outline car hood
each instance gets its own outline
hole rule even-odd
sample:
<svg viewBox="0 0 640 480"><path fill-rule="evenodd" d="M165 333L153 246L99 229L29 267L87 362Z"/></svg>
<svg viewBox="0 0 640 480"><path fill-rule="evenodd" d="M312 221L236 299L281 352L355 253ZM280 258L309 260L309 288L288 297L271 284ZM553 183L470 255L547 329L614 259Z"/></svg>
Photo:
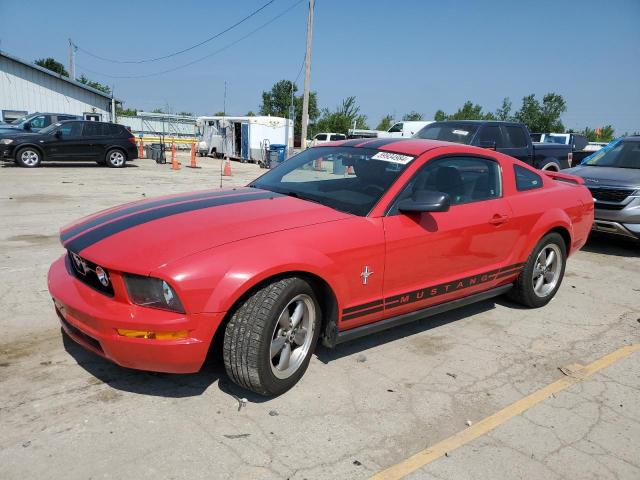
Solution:
<svg viewBox="0 0 640 480"><path fill-rule="evenodd" d="M587 187L609 186L614 187L640 188L640 169L635 169L608 167L601 167L584 165L580 165L572 168L563 170L562 173L569 173L583 178Z"/></svg>
<svg viewBox="0 0 640 480"><path fill-rule="evenodd" d="M0 138L10 138L12 139L31 138L40 134L36 132L27 132L22 129L16 128L10 128L0 127Z"/></svg>
<svg viewBox="0 0 640 480"><path fill-rule="evenodd" d="M153 199L122 205L85 218L63 228L60 235L63 245L68 249L95 263L108 268L140 274L147 274L171 262L192 254L233 242L274 232L343 219L352 216L318 204L256 188L239 188L227 190L211 190ZM261 248L257 241L256 248Z"/></svg>

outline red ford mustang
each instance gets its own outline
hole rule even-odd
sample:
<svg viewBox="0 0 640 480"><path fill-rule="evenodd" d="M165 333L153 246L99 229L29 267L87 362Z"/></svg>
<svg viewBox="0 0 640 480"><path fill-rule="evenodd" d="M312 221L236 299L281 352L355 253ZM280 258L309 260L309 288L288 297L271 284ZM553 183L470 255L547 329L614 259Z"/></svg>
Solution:
<svg viewBox="0 0 640 480"><path fill-rule="evenodd" d="M303 151L244 188L205 191L142 201L107 210L66 226L60 235L67 252L51 266L47 281L64 332L84 347L125 367L166 372L194 372L200 369L216 332L223 336L223 355L227 373L238 385L262 394L278 394L290 388L303 376L319 337L328 346L504 293L528 307L547 305L561 285L567 257L584 245L593 221L593 200L581 179L557 173L541 172L500 153L462 145L423 140L382 139L335 142Z"/></svg>

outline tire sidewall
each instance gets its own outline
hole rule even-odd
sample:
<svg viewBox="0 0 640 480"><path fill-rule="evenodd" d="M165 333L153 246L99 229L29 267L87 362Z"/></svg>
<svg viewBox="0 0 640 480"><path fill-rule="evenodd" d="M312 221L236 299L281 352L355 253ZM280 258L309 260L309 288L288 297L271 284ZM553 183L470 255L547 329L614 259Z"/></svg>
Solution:
<svg viewBox="0 0 640 480"><path fill-rule="evenodd" d="M40 166L42 162L42 154L37 149L30 147L23 147L16 152L16 163L20 166L24 168L35 168ZM38 162L34 165L28 165L22 162L22 154L26 151L31 151L38 155Z"/></svg>
<svg viewBox="0 0 640 480"><path fill-rule="evenodd" d="M264 330L264 337L258 352L258 371L264 387L271 395L278 395L292 388L300 379L307 369L316 346L320 331L322 313L314 292L310 285L305 281L296 277L283 291L271 308L269 321ZM280 314L290 301L299 294L307 294L312 300L316 311L313 338L307 356L294 374L285 379L278 379L271 370L271 358L270 354L272 335L279 318Z"/></svg>
<svg viewBox="0 0 640 480"><path fill-rule="evenodd" d="M549 303L554 297L561 285L563 280L565 271L567 258L566 247L564 240L560 234L553 232L544 236L538 243L528 259L522 274L525 294L533 307L541 307ZM553 290L545 297L539 297L535 292L533 284L533 270L540 251L551 243L558 246L562 255L562 261L560 275L557 283Z"/></svg>
<svg viewBox="0 0 640 480"><path fill-rule="evenodd" d="M104 161L107 166L111 168L123 168L126 164L127 158L126 153L122 150L117 148L113 148L109 150L108 150L105 156L105 160ZM119 152L123 155L124 159L122 165L115 165L111 163L110 158L111 154L115 152Z"/></svg>

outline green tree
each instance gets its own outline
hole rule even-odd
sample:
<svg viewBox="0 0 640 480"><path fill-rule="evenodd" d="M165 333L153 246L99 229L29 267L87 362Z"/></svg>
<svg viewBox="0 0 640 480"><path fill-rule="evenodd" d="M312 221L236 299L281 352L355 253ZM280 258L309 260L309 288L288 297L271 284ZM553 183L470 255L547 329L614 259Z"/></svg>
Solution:
<svg viewBox="0 0 640 480"><path fill-rule="evenodd" d="M193 113L191 112L181 111L183 112L180 112L176 115L185 116L193 116Z"/></svg>
<svg viewBox="0 0 640 480"><path fill-rule="evenodd" d="M518 121L525 124L531 132L551 132L562 133L565 129L560 118L562 113L566 112L566 103L561 95L553 93L547 93L543 98L542 104L536 99L534 93L523 98L521 109L515 113L514 118Z"/></svg>
<svg viewBox="0 0 640 480"><path fill-rule="evenodd" d="M302 109L303 99L302 95L296 96L298 89L294 83L288 80L281 80L272 86L271 90L262 92L262 103L260 106L260 114L288 118L293 93L293 102L295 113L294 131L300 132L302 123ZM309 120L312 124L320 115L320 111L317 105L317 92L310 92L309 99Z"/></svg>
<svg viewBox="0 0 640 480"><path fill-rule="evenodd" d="M594 142L608 142L612 141L615 137L615 131L611 125L607 125L600 128L592 129L587 127L580 133L586 136L589 141Z"/></svg>
<svg viewBox="0 0 640 480"><path fill-rule="evenodd" d="M423 119L423 115L422 114L415 111L411 111L411 112L404 115L403 117L403 121L419 121Z"/></svg>
<svg viewBox="0 0 640 480"><path fill-rule="evenodd" d="M59 74L68 77L69 75L65 68L63 64L57 61L51 57L39 59L34 62L37 65Z"/></svg>
<svg viewBox="0 0 640 480"><path fill-rule="evenodd" d="M380 123L376 126L376 130L378 130L387 131L392 125L394 120L392 115L388 114L381 119Z"/></svg>
<svg viewBox="0 0 640 480"><path fill-rule="evenodd" d="M512 119L511 113L512 107L512 103L509 98L510 97L505 97L502 102L502 106L497 109L495 113L495 117L499 120L504 121L508 121Z"/></svg>
<svg viewBox="0 0 640 480"><path fill-rule="evenodd" d="M443 121L447 120L447 116L445 112L444 111L439 109L439 110L436 111L434 115L434 120L437 121Z"/></svg>
<svg viewBox="0 0 640 480"><path fill-rule="evenodd" d="M482 106L478 104L474 105L472 101L468 101L453 114L447 116L447 120L495 120L495 117L493 113L489 112L484 113L482 110Z"/></svg>
<svg viewBox="0 0 640 480"><path fill-rule="evenodd" d="M225 116L225 112L223 111L219 111L215 113L214 112L214 116Z"/></svg>
<svg viewBox="0 0 640 480"><path fill-rule="evenodd" d="M121 116L136 116L137 114L137 110L133 108L126 108L126 109L121 106L117 104L116 107L116 115Z"/></svg>
<svg viewBox="0 0 640 480"><path fill-rule="evenodd" d="M100 83L96 81L91 80L83 74L79 78L75 79L79 82L100 91L107 94L111 94L111 88L108 86Z"/></svg>
<svg viewBox="0 0 640 480"><path fill-rule="evenodd" d="M343 100L341 104L332 112L325 108L322 112L322 116L314 126L313 132L321 132L321 131L347 134L348 130L354 127L360 129L368 129L366 116L360 113L360 109L354 96L350 96Z"/></svg>
<svg viewBox="0 0 640 480"><path fill-rule="evenodd" d="M155 109L151 110L151 113L162 114L167 114L168 112L163 108L153 108Z"/></svg>
<svg viewBox="0 0 640 480"><path fill-rule="evenodd" d="M249 110L246 114L246 116L251 117L256 116L254 112L250 110L250 112Z"/></svg>

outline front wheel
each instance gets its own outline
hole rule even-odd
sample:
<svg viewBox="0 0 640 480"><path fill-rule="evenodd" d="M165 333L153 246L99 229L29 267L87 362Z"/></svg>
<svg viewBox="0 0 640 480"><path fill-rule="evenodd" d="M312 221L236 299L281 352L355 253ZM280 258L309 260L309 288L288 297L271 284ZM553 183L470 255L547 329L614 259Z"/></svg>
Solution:
<svg viewBox="0 0 640 480"><path fill-rule="evenodd" d="M234 311L225 331L223 353L225 368L230 378L239 385L262 395L278 395L292 388L306 371L319 336L321 311L312 289L307 282L299 278L292 277L274 281L253 293Z"/></svg>
<svg viewBox="0 0 640 480"><path fill-rule="evenodd" d="M33 168L38 167L41 163L42 157L39 151L30 147L26 147L19 150L16 155L16 161L19 166L27 168Z"/></svg>
<svg viewBox="0 0 640 480"><path fill-rule="evenodd" d="M125 166L126 158L125 153L118 149L112 149L107 152L106 157L106 163L108 167L115 168L121 168Z"/></svg>
<svg viewBox="0 0 640 480"><path fill-rule="evenodd" d="M560 234L553 232L544 236L537 245L528 259L520 276L516 281L513 288L508 294L511 299L526 306L533 308L541 307L549 303L556 293L563 279L567 258L565 242Z"/></svg>

